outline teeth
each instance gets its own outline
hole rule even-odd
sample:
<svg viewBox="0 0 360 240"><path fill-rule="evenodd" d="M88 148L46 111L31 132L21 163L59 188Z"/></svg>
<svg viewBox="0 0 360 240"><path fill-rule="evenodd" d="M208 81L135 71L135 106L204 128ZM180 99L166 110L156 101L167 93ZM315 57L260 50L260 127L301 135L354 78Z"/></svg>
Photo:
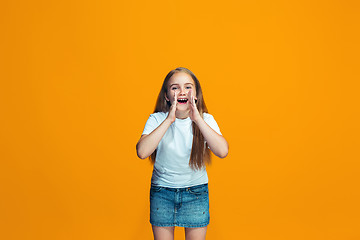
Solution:
<svg viewBox="0 0 360 240"><path fill-rule="evenodd" d="M179 98L178 101L181 102L187 102L189 100L184 98Z"/></svg>

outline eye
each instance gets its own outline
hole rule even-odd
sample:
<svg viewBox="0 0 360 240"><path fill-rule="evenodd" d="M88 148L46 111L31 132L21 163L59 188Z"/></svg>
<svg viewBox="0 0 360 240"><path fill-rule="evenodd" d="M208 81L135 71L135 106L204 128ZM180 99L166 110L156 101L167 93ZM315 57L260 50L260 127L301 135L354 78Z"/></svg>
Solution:
<svg viewBox="0 0 360 240"><path fill-rule="evenodd" d="M191 89L192 87L191 86L187 86L186 89Z"/></svg>
<svg viewBox="0 0 360 240"><path fill-rule="evenodd" d="M173 87L170 89L175 90L177 89L177 87Z"/></svg>

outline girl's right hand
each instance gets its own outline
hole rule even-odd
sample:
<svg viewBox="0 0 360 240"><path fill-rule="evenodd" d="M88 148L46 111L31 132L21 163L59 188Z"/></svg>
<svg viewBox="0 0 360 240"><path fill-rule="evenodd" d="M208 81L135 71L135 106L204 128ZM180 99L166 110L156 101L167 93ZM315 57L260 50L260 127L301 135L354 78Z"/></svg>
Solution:
<svg viewBox="0 0 360 240"><path fill-rule="evenodd" d="M174 101L173 101L169 111L168 117L167 117L171 122L171 123L175 122L176 116L175 111L176 113L177 103L177 92L175 91L174 97Z"/></svg>

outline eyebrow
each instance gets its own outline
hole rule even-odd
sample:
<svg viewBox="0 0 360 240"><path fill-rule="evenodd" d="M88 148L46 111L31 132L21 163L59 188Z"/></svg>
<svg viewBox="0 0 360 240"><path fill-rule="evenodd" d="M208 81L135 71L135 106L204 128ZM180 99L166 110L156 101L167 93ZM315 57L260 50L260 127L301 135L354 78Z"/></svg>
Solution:
<svg viewBox="0 0 360 240"><path fill-rule="evenodd" d="M175 84L172 84L168 87L172 87L174 85L180 85L177 83L173 83ZM187 84L194 85L191 83L186 83L183 85L189 85Z"/></svg>

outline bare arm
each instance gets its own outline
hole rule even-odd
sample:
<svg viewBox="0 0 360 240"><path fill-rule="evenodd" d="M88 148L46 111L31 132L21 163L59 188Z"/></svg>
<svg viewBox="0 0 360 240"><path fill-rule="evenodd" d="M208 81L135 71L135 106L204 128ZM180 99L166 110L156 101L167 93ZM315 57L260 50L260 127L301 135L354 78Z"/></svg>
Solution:
<svg viewBox="0 0 360 240"><path fill-rule="evenodd" d="M177 100L177 95L175 92L175 99L170 108L168 116L158 127L149 134L145 135L142 135L138 142L136 146L137 154L140 159L144 159L148 157L154 152L167 130L170 126L175 120L176 119L175 115Z"/></svg>
<svg viewBox="0 0 360 240"><path fill-rule="evenodd" d="M223 136L219 134L210 127L204 120L200 115L197 109L195 101L195 97L192 95L192 91L189 91L189 98L191 101L191 107L190 116L193 121L198 126L200 130L211 150L215 155L221 158L223 158L227 156L229 147L227 142Z"/></svg>
<svg viewBox="0 0 360 240"><path fill-rule="evenodd" d="M172 123L169 119L165 119L156 129L149 134L147 135L142 135L138 142L136 146L137 154L140 159L144 159L148 157L154 152L165 133L169 127Z"/></svg>
<svg viewBox="0 0 360 240"><path fill-rule="evenodd" d="M205 139L211 150L217 157L224 158L227 156L229 147L227 142L223 136L219 134L210 127L203 119L204 118L199 118L198 120L194 121L196 123Z"/></svg>

